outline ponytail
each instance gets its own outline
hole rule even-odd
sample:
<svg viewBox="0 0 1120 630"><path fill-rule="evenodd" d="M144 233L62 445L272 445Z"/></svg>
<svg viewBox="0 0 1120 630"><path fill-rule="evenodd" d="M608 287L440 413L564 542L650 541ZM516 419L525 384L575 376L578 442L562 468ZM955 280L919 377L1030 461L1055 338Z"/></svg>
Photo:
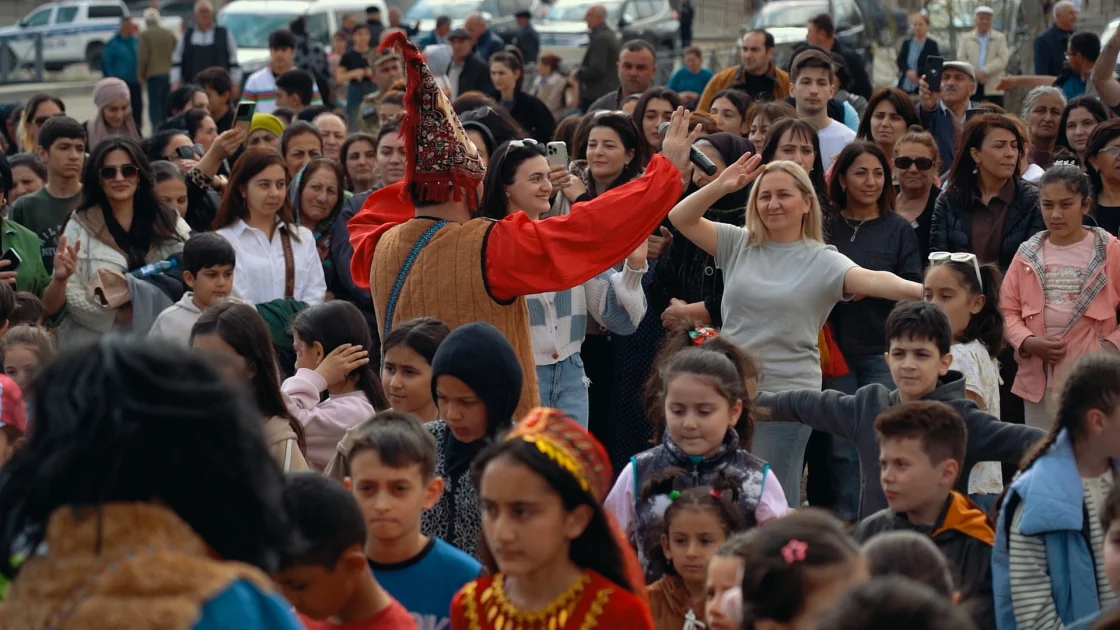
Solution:
<svg viewBox="0 0 1120 630"><path fill-rule="evenodd" d="M728 468L721 469L709 476L708 485L692 487L681 490L681 481L690 478L690 473L681 467L672 467L655 473L641 488L639 503L643 504L651 502L657 497L668 497L670 501L659 521L659 526L652 531L646 540L637 540L637 544L642 545L648 557L659 561L668 574L676 575L675 569L665 556L661 542L662 535L668 536L671 523L677 514L686 509L709 510L719 519L725 536L729 537L747 526L738 504L742 491L743 477Z"/></svg>
<svg viewBox="0 0 1120 630"><path fill-rule="evenodd" d="M1046 437L1038 443L1025 455L1020 468L1021 473L1030 469L1038 459L1048 453L1056 442L1062 430L1069 431L1071 441L1076 442L1084 437L1082 424L1087 412L1096 409L1110 416L1120 402L1120 355L1110 352L1098 352L1082 356L1077 360L1062 389L1056 419ZM997 502L997 508L1002 504L1007 492L1007 486Z"/></svg>
<svg viewBox="0 0 1120 630"><path fill-rule="evenodd" d="M758 363L753 357L728 338L720 335L713 329L686 319L666 332L645 386L643 395L647 416L653 427L654 443L661 444L666 426L664 407L665 380L662 370L674 356L691 347L700 347L722 354L730 360L739 375L739 383L744 384L749 379L756 379L761 375ZM750 451L754 423L749 397L743 394L744 409L735 428L739 436L739 447Z"/></svg>

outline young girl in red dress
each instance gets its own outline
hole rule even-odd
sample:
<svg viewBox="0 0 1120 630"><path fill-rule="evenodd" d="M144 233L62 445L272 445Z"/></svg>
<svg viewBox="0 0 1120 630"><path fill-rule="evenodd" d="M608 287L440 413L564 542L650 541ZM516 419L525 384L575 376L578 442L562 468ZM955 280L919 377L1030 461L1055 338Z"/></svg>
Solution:
<svg viewBox="0 0 1120 630"><path fill-rule="evenodd" d="M577 424L553 409L535 409L516 425L501 441L479 454L472 466L482 508L483 543L479 550L491 575L471 582L452 599L452 630L554 630L604 628L624 630L653 630L653 626L645 599L645 587L636 557L600 503L611 487L612 473L605 449Z"/></svg>

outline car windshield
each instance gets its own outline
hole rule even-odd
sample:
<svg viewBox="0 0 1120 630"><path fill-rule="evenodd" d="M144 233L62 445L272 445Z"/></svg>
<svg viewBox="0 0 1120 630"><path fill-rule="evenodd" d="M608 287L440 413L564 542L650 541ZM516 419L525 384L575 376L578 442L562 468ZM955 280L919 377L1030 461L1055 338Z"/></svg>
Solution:
<svg viewBox="0 0 1120 630"><path fill-rule="evenodd" d="M463 20L471 13L479 10L479 2L473 1L449 0L419 0L404 13L403 19L406 23L418 20L436 19L439 15L447 15L453 20Z"/></svg>
<svg viewBox="0 0 1120 630"><path fill-rule="evenodd" d="M579 0L568 1L558 0L547 12L547 19L561 21L583 21L588 9L599 3L607 9L607 24L615 24L621 15L622 2L608 3Z"/></svg>
<svg viewBox="0 0 1120 630"><path fill-rule="evenodd" d="M297 17L297 13L268 14L250 13L225 13L218 16L218 22L232 33L238 48L246 48L267 49L269 35L274 31L288 28L289 24Z"/></svg>
<svg viewBox="0 0 1120 630"><path fill-rule="evenodd" d="M810 19L823 12L828 12L828 4L785 4L777 3L765 5L755 16L751 23L751 29L783 27L805 27Z"/></svg>

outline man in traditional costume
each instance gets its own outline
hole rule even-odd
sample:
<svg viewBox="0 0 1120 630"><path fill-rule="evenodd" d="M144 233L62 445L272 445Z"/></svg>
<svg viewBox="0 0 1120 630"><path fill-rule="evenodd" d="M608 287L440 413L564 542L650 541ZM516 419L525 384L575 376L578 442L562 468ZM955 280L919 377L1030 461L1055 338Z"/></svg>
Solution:
<svg viewBox="0 0 1120 630"><path fill-rule="evenodd" d="M486 321L501 330L516 350L525 374L525 385L517 413L520 418L538 403L539 395L524 295L571 289L621 261L653 233L682 194L682 184L690 175L688 113L680 109L674 116L661 155L654 156L643 177L585 202L573 205L570 214L534 222L521 211L500 221L472 217L477 207L486 167L417 48L401 34L392 34L381 46L382 50L398 48L405 59L407 86L402 134L406 148L408 172L403 182L375 191L348 225L354 253L350 268L355 284L371 291L383 339L398 323L422 316L437 317L452 329L471 321Z"/></svg>

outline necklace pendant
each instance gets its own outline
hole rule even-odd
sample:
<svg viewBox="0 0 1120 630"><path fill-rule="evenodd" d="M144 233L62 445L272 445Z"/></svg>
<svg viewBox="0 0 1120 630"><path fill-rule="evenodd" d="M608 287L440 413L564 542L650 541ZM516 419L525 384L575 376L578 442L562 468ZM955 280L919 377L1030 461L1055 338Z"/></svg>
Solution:
<svg viewBox="0 0 1120 630"><path fill-rule="evenodd" d="M850 239L850 242L854 242L858 233L858 227L857 227Z"/></svg>

